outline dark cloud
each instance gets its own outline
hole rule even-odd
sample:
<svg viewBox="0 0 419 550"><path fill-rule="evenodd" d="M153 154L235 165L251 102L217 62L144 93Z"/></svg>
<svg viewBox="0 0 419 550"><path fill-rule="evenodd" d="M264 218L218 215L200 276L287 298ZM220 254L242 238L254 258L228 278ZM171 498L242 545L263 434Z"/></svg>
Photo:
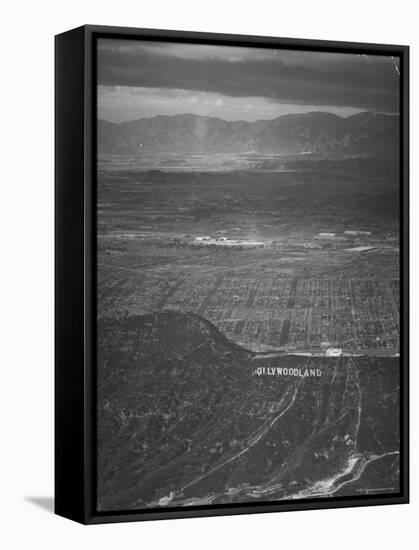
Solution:
<svg viewBox="0 0 419 550"><path fill-rule="evenodd" d="M264 49L156 43L136 41L117 41L103 38L99 43L98 60L98 84L108 86L167 88L223 94L232 97L262 97L274 102L286 102L294 104L328 106L347 106L383 112L399 112L399 78L396 60L390 57L291 51Z"/></svg>

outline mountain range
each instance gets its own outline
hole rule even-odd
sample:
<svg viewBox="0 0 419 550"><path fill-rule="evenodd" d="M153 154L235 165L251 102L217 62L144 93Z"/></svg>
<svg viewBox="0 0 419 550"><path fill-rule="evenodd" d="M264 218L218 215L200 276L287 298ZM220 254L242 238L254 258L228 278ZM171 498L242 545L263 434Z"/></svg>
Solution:
<svg viewBox="0 0 419 550"><path fill-rule="evenodd" d="M97 128L98 148L99 154L124 154L135 155L143 153L193 154L230 153L242 154L249 153L294 155L294 154L314 154L326 157L365 157L396 158L399 150L399 116L368 112L359 113L345 118L326 112L310 112L302 114L288 114L272 120L242 121L228 121L223 119L190 114L167 116L162 115L119 123L113 123L99 119Z"/></svg>

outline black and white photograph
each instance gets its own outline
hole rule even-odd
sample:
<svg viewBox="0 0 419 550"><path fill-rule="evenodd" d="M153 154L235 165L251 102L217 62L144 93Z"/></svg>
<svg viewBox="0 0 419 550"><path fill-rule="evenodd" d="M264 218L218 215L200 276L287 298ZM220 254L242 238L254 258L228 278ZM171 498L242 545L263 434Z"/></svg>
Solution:
<svg viewBox="0 0 419 550"><path fill-rule="evenodd" d="M415 471L419 449L418 413L419 303L419 238L418 133L419 47L416 7L410 0L385 5L377 0L279 2L275 0L230 2L73 0L69 3L21 0L3 5L2 72L1 331L3 450L1 454L0 547L9 550L269 550L273 548L321 550L414 550L419 510L419 477Z"/></svg>
<svg viewBox="0 0 419 550"><path fill-rule="evenodd" d="M400 280L401 258L400 58L394 55L235 45L104 37L96 41L96 299L97 511L112 512L401 495L400 407L401 347Z"/></svg>

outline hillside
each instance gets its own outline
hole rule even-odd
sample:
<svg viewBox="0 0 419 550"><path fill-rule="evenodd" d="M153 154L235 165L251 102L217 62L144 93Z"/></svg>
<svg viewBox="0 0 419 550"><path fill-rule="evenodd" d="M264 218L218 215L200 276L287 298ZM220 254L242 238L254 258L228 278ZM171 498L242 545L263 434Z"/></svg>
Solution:
<svg viewBox="0 0 419 550"><path fill-rule="evenodd" d="M393 158L398 155L399 141L399 117L395 115L388 115L366 112L344 118L329 113L319 112L311 112L304 114L295 114L285 115L273 120L259 120L254 122L238 121L228 121L220 119L189 114L170 116L159 116L120 123L114 123L98 120L98 153L107 154L175 153L180 154L203 153L245 153L254 152L264 154L292 154L311 153L329 157L356 156Z"/></svg>
<svg viewBox="0 0 419 550"><path fill-rule="evenodd" d="M361 494L383 486L397 492L398 450L398 363L393 358L313 358L289 356L262 358L230 343L213 325L197 315L167 312L115 320L100 321L98 329L98 508L104 510L268 500L351 494ZM321 370L321 376L257 376L258 367Z"/></svg>

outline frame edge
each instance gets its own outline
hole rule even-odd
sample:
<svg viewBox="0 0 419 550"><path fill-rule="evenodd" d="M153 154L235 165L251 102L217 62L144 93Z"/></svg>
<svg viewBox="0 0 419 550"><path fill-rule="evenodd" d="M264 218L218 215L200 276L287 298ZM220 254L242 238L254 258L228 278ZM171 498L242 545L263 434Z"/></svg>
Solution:
<svg viewBox="0 0 419 550"><path fill-rule="evenodd" d="M85 292L84 275L84 188L85 184L84 171L85 146L84 131L85 108L84 97L85 78L84 73L84 52L85 48L84 27L55 36L55 477L55 514L83 523L86 523L85 506L85 462L84 458L85 438L84 413L85 399L85 371L84 348L85 335L83 301Z"/></svg>

